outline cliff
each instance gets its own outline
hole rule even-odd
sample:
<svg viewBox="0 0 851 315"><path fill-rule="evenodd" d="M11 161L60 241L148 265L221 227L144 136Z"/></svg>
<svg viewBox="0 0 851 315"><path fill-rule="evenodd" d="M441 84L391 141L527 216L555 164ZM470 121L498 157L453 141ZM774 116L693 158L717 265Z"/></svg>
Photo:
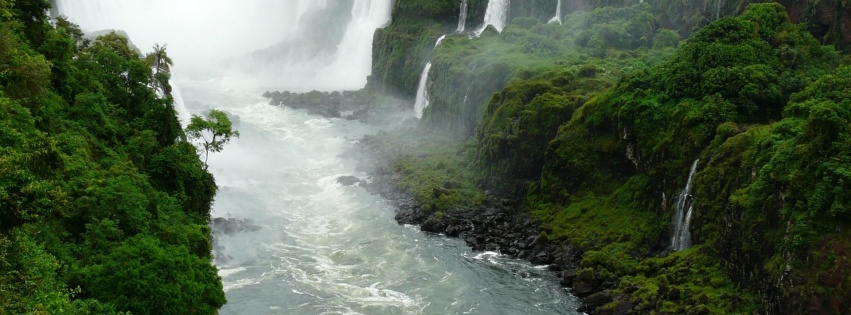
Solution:
<svg viewBox="0 0 851 315"><path fill-rule="evenodd" d="M422 152L401 158L401 187L425 206L423 222L449 222L470 218L457 210L478 208L443 196L479 196L471 187L513 198L522 210L540 221L544 243L568 248L576 255L573 269L564 272L565 282L598 313L698 313L837 314L851 312L848 280L840 274L847 264L849 211L848 145L849 97L845 88L851 75L837 49L845 48L847 9L839 0L757 4L752 1L565 1L563 25L535 20L549 3L510 8L513 19L500 34L491 29L478 38L451 35L437 48L421 45L432 64L428 87L430 102L417 131L430 130L468 144L447 146L459 162L432 163L429 155L452 160L452 155ZM694 247L672 253L671 243L677 200L695 163L694 192L678 198L693 200L690 234ZM445 168L428 168L436 164L465 170L464 191L428 179L452 177ZM425 60L409 71L413 87ZM397 15L393 23L404 24L405 15ZM448 30L454 23L444 20L438 24Z"/></svg>

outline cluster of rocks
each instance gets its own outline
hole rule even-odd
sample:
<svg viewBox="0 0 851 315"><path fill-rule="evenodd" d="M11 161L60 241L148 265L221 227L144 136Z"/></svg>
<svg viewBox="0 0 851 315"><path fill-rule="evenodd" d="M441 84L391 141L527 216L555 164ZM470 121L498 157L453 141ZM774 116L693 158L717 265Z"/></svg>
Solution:
<svg viewBox="0 0 851 315"><path fill-rule="evenodd" d="M218 263L225 263L234 258L231 256L226 254L224 246L218 244L218 236L222 234L231 235L238 233L258 231L262 227L255 225L253 220L247 218L242 219L217 217L212 220L213 237L212 241L213 249L213 255Z"/></svg>
<svg viewBox="0 0 851 315"><path fill-rule="evenodd" d="M212 220L212 227L215 232L219 233L223 233L227 235L231 235L236 233L257 231L261 229L261 226L255 225L253 220L248 218L243 219L229 218L217 217Z"/></svg>
<svg viewBox="0 0 851 315"><path fill-rule="evenodd" d="M336 179L338 183L344 186L353 186L359 184L366 184L366 182L361 180L360 178L353 176L341 176Z"/></svg>
<svg viewBox="0 0 851 315"><path fill-rule="evenodd" d="M362 119L367 113L369 98L364 92L360 91L327 92L313 91L305 93L295 93L286 91L282 92L276 91L272 92L266 91L263 96L270 99L270 105L279 106L286 106L295 109L306 109L310 114L333 118L337 118L345 116L347 119L354 120Z"/></svg>
<svg viewBox="0 0 851 315"><path fill-rule="evenodd" d="M616 288L618 282L616 278L604 276L599 273L578 268L578 264L584 253L584 249L550 241L542 231L540 222L528 215L516 201L492 196L482 205L473 208L452 210L435 214L416 203L412 197L397 189L396 183L401 179L401 175L395 173L388 167L377 165L372 172L373 177L371 182L363 186L372 192L379 194L397 205L395 220L401 224L419 225L422 231L444 234L448 236L462 238L474 251L496 251L512 257L527 260L536 265L547 265L548 269L560 275L562 286L571 288L571 293L581 298L585 304L578 310L591 314L624 314L634 311L629 303L621 303L619 309L602 311L597 308L617 299L628 301L628 297L614 295L611 290ZM454 184L448 181L443 189L450 189Z"/></svg>

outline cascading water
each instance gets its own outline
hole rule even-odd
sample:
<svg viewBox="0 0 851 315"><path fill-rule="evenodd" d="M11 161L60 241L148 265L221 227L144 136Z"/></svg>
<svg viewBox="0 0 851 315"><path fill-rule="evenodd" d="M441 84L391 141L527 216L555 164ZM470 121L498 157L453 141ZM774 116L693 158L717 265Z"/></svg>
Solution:
<svg viewBox="0 0 851 315"><path fill-rule="evenodd" d="M177 84L174 79L170 80L170 84L172 87L172 96L174 101L173 105L180 121L182 126L185 128L190 123L191 115L187 109L185 104L179 84Z"/></svg>
<svg viewBox="0 0 851 315"><path fill-rule="evenodd" d="M468 1L466 0L461 0L460 6L460 10L458 24L456 31L460 33L464 31L466 26L467 13L468 7Z"/></svg>
<svg viewBox="0 0 851 315"><path fill-rule="evenodd" d="M344 85L345 89L356 90L365 86L367 77L371 72L372 45L375 29L385 27L390 21L391 1L385 0L355 0L352 12L352 20L348 26L343 40L338 47L334 62L324 68L321 77L328 78L333 77Z"/></svg>
<svg viewBox="0 0 851 315"><path fill-rule="evenodd" d="M416 97L414 109L415 109L415 118L422 118L423 112L426 107L428 107L429 103L427 85L429 79L429 75L432 64L429 61L424 68L419 82ZM439 46L446 37L447 35L445 34L438 38L434 46L435 48Z"/></svg>
<svg viewBox="0 0 851 315"><path fill-rule="evenodd" d="M674 232L671 241L671 248L676 251L681 251L689 248L692 244L689 226L693 210L693 196L691 192L692 188L692 179L697 169L699 160L695 160L691 167L688 177L686 185L679 195L676 202L674 220Z"/></svg>
<svg viewBox="0 0 851 315"><path fill-rule="evenodd" d="M425 108L429 105L427 86L429 73L432 65L429 61L424 68L422 73L418 87L415 104L415 114L416 118L422 118L423 112Z"/></svg>
<svg viewBox="0 0 851 315"><path fill-rule="evenodd" d="M438 47L447 36L445 33L444 35L443 35L437 39L437 40L434 47Z"/></svg>
<svg viewBox="0 0 851 315"><path fill-rule="evenodd" d="M482 32L486 29L488 25L492 25L500 33L507 23L510 5L510 0L489 0L482 26L475 32L475 36L480 36Z"/></svg>
<svg viewBox="0 0 851 315"><path fill-rule="evenodd" d="M372 39L376 29L390 23L391 0L337 0L333 1L295 0L252 0L247 4L231 0L183 0L179 1L159 0L53 0L60 13L71 17L85 32L106 29L120 29L126 32L134 43L143 51L147 51L154 43L167 44L169 54L177 63L175 71L190 72L209 72L226 70L233 81L250 86L276 88L283 86L296 91L359 89L365 85L367 76L371 73ZM145 16L147 20L139 20L137 16Z"/></svg>
<svg viewBox="0 0 851 315"><path fill-rule="evenodd" d="M216 260L228 302L218 314L239 314L577 314L577 302L561 288L552 273L522 261L508 259L496 253L471 253L462 240L424 234L414 227L397 225L394 219L394 211L387 201L356 186L342 186L336 179L344 174L366 179L368 175L356 169L357 159L348 153L360 136L378 132L381 128L343 119L329 119L310 115L303 111L268 105L268 100L260 97L266 86L281 84L275 89L338 88L357 86L368 73L359 73L356 80L344 72L369 68L371 56L356 51L370 45L375 28L388 22L391 0L354 1L260 0L247 1L225 0L56 0L59 11L88 30L107 28L124 29L142 50L156 43L168 44L168 51L174 60L173 95L181 117L216 107L239 117L240 137L208 159L219 188L212 210L213 217L253 220L259 229L233 233L214 226ZM304 35L284 47L273 43L287 37L284 25L299 31L323 23L342 23L344 29L332 40L334 49L325 50L332 58L309 58L313 47L327 47L322 38ZM282 75L294 74L294 80L265 82L266 77L254 79L222 62L200 62L228 57L251 58L258 68ZM334 67L339 78L329 78L326 84L317 84L316 72ZM269 60L243 54L266 45L273 45ZM312 48L299 53L291 53L296 42ZM225 51L207 51L225 42Z"/></svg>
<svg viewBox="0 0 851 315"><path fill-rule="evenodd" d="M557 23L562 24L562 5L561 1L563 0L557 0L557 4L555 16L548 22L550 23L555 22L559 22Z"/></svg>

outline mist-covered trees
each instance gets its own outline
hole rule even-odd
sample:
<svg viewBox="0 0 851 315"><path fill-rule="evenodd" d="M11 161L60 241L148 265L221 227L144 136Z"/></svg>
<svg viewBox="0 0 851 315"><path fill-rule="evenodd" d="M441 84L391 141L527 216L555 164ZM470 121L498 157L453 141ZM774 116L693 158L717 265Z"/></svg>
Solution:
<svg viewBox="0 0 851 315"><path fill-rule="evenodd" d="M136 51L129 47L127 39L112 32L89 43L77 26L62 17L50 25L46 15L49 2L41 0L0 1L0 314L120 314L128 310L135 314L211 314L225 302L220 280L210 262L209 208L217 187L211 175L205 171L193 146L186 141L169 95L156 93L149 85L155 74ZM168 92L167 79L159 83ZM159 63L168 64L167 56Z"/></svg>

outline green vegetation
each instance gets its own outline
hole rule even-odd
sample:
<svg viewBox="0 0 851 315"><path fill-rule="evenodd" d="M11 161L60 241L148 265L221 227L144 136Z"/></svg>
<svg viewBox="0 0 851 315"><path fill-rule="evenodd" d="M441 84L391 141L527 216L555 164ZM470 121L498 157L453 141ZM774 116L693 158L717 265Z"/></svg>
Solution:
<svg viewBox="0 0 851 315"><path fill-rule="evenodd" d="M210 110L206 119L194 114L189 124L186 129L186 133L189 140L201 140L200 147L203 151L204 163L204 170L208 168L207 161L210 154L222 151L224 146L233 138L238 138L240 133L232 128L232 123L225 112L218 110ZM210 135L210 139L206 138Z"/></svg>
<svg viewBox="0 0 851 315"><path fill-rule="evenodd" d="M45 0L0 0L0 314L212 314L226 302L219 277L211 263L211 232L208 226L210 206L217 188L212 175L206 172L192 145L186 141L176 116L166 74L169 60L163 46L158 52L157 73L137 52L128 47L128 39L112 33L90 42L84 39L79 28L62 18L51 24L46 14L50 3Z"/></svg>
<svg viewBox="0 0 851 315"><path fill-rule="evenodd" d="M384 153L394 159L390 171L402 175L397 185L403 191L411 195L427 212L437 215L441 215L449 210L465 209L479 205L485 200L485 193L476 186L476 174L471 166L474 150L471 143L467 144L437 135L431 135L423 137L405 133L392 133L382 132L367 139L365 145L375 150L389 148L392 152Z"/></svg>
<svg viewBox="0 0 851 315"><path fill-rule="evenodd" d="M487 31L479 38L450 36L434 50L429 94L431 103L417 131L435 131L456 140L438 146L418 148L395 163L405 189L436 211L467 206L464 202L436 203L432 191L455 173L461 186L494 191L524 200L526 210L541 220L548 241L567 244L585 252L576 275L614 284L606 288L617 297L599 310L645 313L751 313L755 311L844 313L851 308L851 281L841 270L851 265L849 236L851 173L849 125L851 121L851 67L841 67L843 59L833 46L825 46L802 26L791 23L785 7L775 3L747 5L747 1L719 2L714 16L696 15L680 21L691 9L662 0L630 6L599 4L596 9L567 15L562 25L515 17L502 33ZM682 252L668 253L673 202L685 183L690 165L700 158L695 178L695 210L691 229L696 247Z"/></svg>

